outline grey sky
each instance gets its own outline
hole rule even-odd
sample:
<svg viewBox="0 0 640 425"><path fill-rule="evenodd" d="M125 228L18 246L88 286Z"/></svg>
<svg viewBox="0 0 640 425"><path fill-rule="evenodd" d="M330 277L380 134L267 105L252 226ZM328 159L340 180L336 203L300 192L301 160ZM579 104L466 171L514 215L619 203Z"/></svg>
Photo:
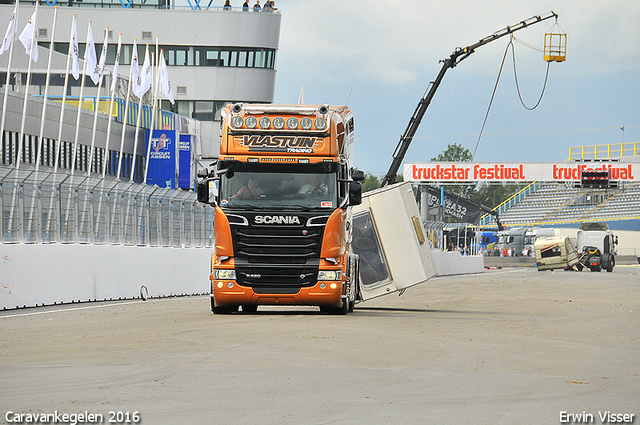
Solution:
<svg viewBox="0 0 640 425"><path fill-rule="evenodd" d="M450 55L456 47L467 46L492 33L536 15L544 15L552 10L559 15L558 24L568 36L566 63L551 63L544 99L536 110L528 111L520 103L515 86L512 55L507 57L495 98L476 156L478 161L562 161L568 157L570 146L628 142L640 142L640 25L640 2L633 0L492 0L480 2L467 0L429 1L411 0L399 1L277 0L276 5L283 14L275 103L296 103L303 83L306 103L349 104L356 116L356 163L361 169L383 175L390 165L394 149L427 86L441 68L440 60ZM426 115L405 159L409 161L429 161L453 142L474 151L509 38L508 36L480 48L457 67L448 71ZM517 32L515 48L518 81L525 104L534 105L542 90L546 68L541 53L527 46L543 47L545 34L555 23L552 18Z"/></svg>

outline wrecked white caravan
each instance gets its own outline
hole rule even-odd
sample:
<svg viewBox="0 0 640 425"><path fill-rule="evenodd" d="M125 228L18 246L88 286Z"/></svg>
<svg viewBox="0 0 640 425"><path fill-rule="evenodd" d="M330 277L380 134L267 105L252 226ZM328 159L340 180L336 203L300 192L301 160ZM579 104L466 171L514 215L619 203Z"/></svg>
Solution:
<svg viewBox="0 0 640 425"><path fill-rule="evenodd" d="M405 182L365 193L362 199L362 204L353 208L353 250L360 258L360 285L359 292L360 300L363 301L398 291L403 291L412 286L425 282L437 273L430 246L425 234L410 182Z"/></svg>

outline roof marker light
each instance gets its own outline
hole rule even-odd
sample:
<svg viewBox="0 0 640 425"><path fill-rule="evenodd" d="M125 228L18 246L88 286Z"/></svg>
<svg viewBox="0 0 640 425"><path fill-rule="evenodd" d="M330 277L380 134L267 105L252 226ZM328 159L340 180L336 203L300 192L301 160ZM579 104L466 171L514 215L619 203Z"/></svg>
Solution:
<svg viewBox="0 0 640 425"><path fill-rule="evenodd" d="M305 130L309 130L312 126L313 122L310 117L305 117L301 119L300 122L301 127Z"/></svg>
<svg viewBox="0 0 640 425"><path fill-rule="evenodd" d="M257 123L257 119L253 116L247 116L247 117L245 120L245 124L248 128L253 129L256 127Z"/></svg>
<svg viewBox="0 0 640 425"><path fill-rule="evenodd" d="M264 116L260 118L259 123L260 127L263 129L268 129L271 125L271 121L269 117Z"/></svg>
<svg viewBox="0 0 640 425"><path fill-rule="evenodd" d="M232 117L231 122L232 126L237 129L239 129L243 126L244 122L244 120L241 116L237 115L236 115Z"/></svg>
<svg viewBox="0 0 640 425"><path fill-rule="evenodd" d="M289 117L286 122L287 122L287 126L288 128L294 130L298 128L299 122L297 118L295 117Z"/></svg>
<svg viewBox="0 0 640 425"><path fill-rule="evenodd" d="M273 126L278 130L284 129L283 128L285 124L285 120L281 117L275 117L273 120Z"/></svg>

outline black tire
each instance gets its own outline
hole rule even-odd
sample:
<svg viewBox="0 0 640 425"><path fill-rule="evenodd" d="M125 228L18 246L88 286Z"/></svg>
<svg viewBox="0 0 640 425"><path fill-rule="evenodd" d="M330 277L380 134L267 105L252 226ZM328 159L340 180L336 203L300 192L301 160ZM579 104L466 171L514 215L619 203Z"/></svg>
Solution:
<svg viewBox="0 0 640 425"><path fill-rule="evenodd" d="M258 306L256 305L242 305L242 311L246 313L253 313L257 312Z"/></svg>
<svg viewBox="0 0 640 425"><path fill-rule="evenodd" d="M349 313L350 306L349 308L350 303L348 299L346 298L344 299L343 300L342 307L338 307L330 309L330 314L337 315L345 315Z"/></svg>
<svg viewBox="0 0 640 425"><path fill-rule="evenodd" d="M237 311L238 310L238 306L215 306L215 302L213 297L211 297L211 310L213 314L232 314L232 313Z"/></svg>

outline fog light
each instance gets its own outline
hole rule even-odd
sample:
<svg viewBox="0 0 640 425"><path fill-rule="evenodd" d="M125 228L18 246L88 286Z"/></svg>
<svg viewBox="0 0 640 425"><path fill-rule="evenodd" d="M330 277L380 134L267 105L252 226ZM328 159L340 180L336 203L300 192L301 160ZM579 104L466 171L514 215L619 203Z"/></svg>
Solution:
<svg viewBox="0 0 640 425"><path fill-rule="evenodd" d="M335 283L331 283L330 286L331 289L335 289L337 288L337 284Z"/></svg>
<svg viewBox="0 0 640 425"><path fill-rule="evenodd" d="M325 283L321 283L320 286L321 289L325 289L326 287Z"/></svg>
<svg viewBox="0 0 640 425"><path fill-rule="evenodd" d="M228 285L227 283L228 288L231 288L229 289L233 288L234 284L233 282L228 282Z"/></svg>
<svg viewBox="0 0 640 425"><path fill-rule="evenodd" d="M217 286L219 289L223 288L223 284L224 286L223 282L219 282L218 281Z"/></svg>

